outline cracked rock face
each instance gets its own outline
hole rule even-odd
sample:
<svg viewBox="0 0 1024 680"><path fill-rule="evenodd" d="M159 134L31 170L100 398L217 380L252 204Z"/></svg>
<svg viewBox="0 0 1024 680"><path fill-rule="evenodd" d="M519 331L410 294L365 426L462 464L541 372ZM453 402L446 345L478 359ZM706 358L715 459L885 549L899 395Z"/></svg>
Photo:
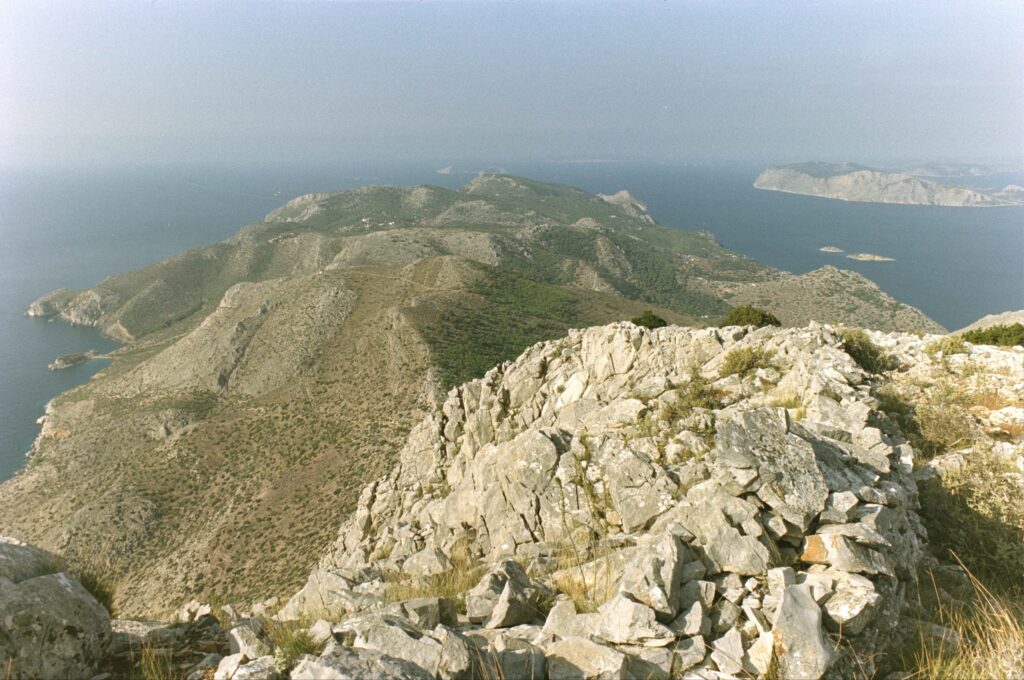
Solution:
<svg viewBox="0 0 1024 680"><path fill-rule="evenodd" d="M37 548L6 537L0 537L0 674L15 679L93 677L106 654L111 640L111 626L109 614L77 580L64 571L56 557Z"/></svg>
<svg viewBox="0 0 1024 680"><path fill-rule="evenodd" d="M907 579L912 579L925 535L917 516L912 449L901 436L883 433L867 376L843 350L839 335L826 325L797 329L641 329L629 323L570 332L566 338L533 346L521 356L450 392L444 405L413 429L395 470L365 488L357 510L306 585L282 610L282 619L323 615L325 601L377 620L356 646L395 655L439 677L438 636L465 636L486 659L513 659L512 639L517 659L544 660L551 677L618 677L643 670L652 678L679 672L764 675L776 668L798 677L840 676L850 667L849 650L870 659L898 618ZM418 629L407 619L379 619L405 610L384 604L388 580L425 581L468 566L478 570L478 585L464 593L466 610L453 628ZM727 354L740 347L766 350L772 364L745 375L719 376ZM844 646L837 651L833 638L840 630ZM416 639L401 646L380 641Z"/></svg>

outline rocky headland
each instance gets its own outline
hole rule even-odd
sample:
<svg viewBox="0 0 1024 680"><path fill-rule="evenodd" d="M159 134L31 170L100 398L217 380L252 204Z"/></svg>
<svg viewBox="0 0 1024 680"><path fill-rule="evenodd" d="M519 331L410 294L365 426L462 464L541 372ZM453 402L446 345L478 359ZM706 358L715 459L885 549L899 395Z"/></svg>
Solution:
<svg viewBox="0 0 1024 680"><path fill-rule="evenodd" d="M1024 205L1024 195L1011 185L1000 191L989 192L946 184L905 173L883 171L851 163L835 164L815 162L769 167L759 175L752 186L759 189L807 195L846 201L954 207L990 207L1016 205Z"/></svg>

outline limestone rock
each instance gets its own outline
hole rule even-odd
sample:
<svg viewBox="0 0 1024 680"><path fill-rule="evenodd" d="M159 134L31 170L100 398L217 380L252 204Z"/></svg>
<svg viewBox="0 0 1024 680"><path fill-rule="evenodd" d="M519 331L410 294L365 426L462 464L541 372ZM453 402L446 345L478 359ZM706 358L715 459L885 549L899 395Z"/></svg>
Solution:
<svg viewBox="0 0 1024 680"><path fill-rule="evenodd" d="M546 649L548 674L550 680L614 680L627 678L628 662L626 655L613 649L582 638L568 638L553 644Z"/></svg>
<svg viewBox="0 0 1024 680"><path fill-rule="evenodd" d="M59 560L45 551L10 538L0 537L0 658L10 665L9 675L15 679L90 677L95 674L110 644L112 634L109 614L79 582L63 570Z"/></svg>
<svg viewBox="0 0 1024 680"><path fill-rule="evenodd" d="M821 611L811 594L809 585L803 584L786 586L774 623L773 632L779 669L783 677L818 679L826 673L833 659L833 653L824 636Z"/></svg>

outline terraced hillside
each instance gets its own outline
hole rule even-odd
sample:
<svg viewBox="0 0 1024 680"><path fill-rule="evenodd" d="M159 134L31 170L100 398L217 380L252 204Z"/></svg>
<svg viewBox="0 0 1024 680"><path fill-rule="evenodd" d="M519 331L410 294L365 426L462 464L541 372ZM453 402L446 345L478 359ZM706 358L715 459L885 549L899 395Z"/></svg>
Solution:
<svg viewBox="0 0 1024 680"><path fill-rule="evenodd" d="M769 269L719 246L710 236L658 226L628 194L599 198L576 189L505 176L481 176L462 189L377 187L297 198L225 242L199 248L134 272L112 277L88 291L56 291L33 304L28 313L96 326L126 342L111 366L51 404L26 469L0 487L0 531L58 552L105 578L121 613L160 614L189 598L235 600L295 590L353 508L362 485L391 468L408 430L451 386L476 377L535 342L564 335L567 329L630 318L649 308L672 323L699 325L718 318L750 291L789 325L817 321L857 323L864 316L884 330L937 330L935 322L880 292L866 300L848 286L810 304L819 281Z"/></svg>

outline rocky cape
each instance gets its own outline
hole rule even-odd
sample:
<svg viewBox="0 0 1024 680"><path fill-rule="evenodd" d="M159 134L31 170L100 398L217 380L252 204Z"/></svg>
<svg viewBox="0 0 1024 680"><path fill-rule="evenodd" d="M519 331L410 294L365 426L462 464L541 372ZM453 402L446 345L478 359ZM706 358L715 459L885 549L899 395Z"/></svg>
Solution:
<svg viewBox="0 0 1024 680"><path fill-rule="evenodd" d="M355 510L362 486L390 470L409 431L452 387L477 377L539 341L563 337L568 330L637 317L648 309L675 325L703 325L753 298L788 325L804 325L811 319L891 330L941 332L941 327L918 310L893 300L861 275L828 267L799 276L771 269L721 247L708 235L660 226L625 192L602 199L574 188L484 174L457 191L434 187L376 187L298 197L223 243L202 247L80 291L56 291L33 304L29 312L94 326L125 342L91 381L52 400L25 469L0 487L0 533L14 535L105 573L120 612L158 616L192 596L229 601L259 596L268 586L281 593L299 586L341 522Z"/></svg>
<svg viewBox="0 0 1024 680"><path fill-rule="evenodd" d="M177 673L192 678L340 678L374 676L413 678L703 678L758 677L841 678L874 673L890 642L914 628L918 569L935 563L920 515L918 483L953 471L963 451L925 463L878 399L883 384L927 385L943 378L976 379L984 373L988 391L1016 399L1024 388L1024 350L966 346L949 356L935 350L936 337L874 332L869 337L890 356L894 366L885 376L869 373L848 353L843 336L827 324L784 329L666 327L654 330L618 323L568 332L455 388L411 430L392 470L362 488L357 507L301 588L289 597L214 607L193 602L180 609L180 623L107 621L98 613L79 625L65 622L70 675L126 671L138 650L159 648ZM18 546L14 561L0 542L0 602L6 612L38 575L55 594L90 612L89 600L38 551ZM1011 466L1024 491L1024 409L977 412L989 452ZM0 640L13 640L14 678L44 677L19 650L30 625L0 619ZM270 631L286 624L307 632L306 651L292 655ZM735 358L757 351L760 361L737 371Z"/></svg>
<svg viewBox="0 0 1024 680"><path fill-rule="evenodd" d="M836 164L810 162L768 168L759 175L753 186L758 189L807 195L846 201L956 207L987 207L1024 205L1024 196L1018 187L1012 185L999 192L989 192L946 184L905 173L883 171L851 163Z"/></svg>

